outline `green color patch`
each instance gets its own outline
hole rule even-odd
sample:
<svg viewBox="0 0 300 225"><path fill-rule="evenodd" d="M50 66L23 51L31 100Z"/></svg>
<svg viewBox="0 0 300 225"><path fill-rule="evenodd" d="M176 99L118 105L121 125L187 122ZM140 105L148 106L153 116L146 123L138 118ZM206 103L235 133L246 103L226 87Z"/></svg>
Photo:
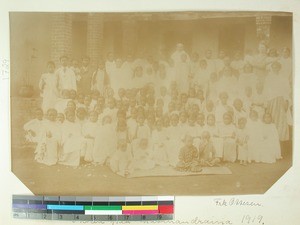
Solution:
<svg viewBox="0 0 300 225"><path fill-rule="evenodd" d="M84 210L122 210L122 206L121 205L119 206L84 206Z"/></svg>

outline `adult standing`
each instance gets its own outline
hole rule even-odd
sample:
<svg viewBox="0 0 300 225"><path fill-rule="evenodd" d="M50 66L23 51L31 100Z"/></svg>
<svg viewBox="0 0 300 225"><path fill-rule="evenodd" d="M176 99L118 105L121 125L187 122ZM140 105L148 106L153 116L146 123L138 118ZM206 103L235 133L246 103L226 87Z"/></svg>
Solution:
<svg viewBox="0 0 300 225"><path fill-rule="evenodd" d="M91 84L92 74L93 72L91 68L90 67L90 58L86 56L82 60L82 65L80 69L80 76L78 80L77 81L78 88L78 92L85 94L89 94L91 90Z"/></svg>
<svg viewBox="0 0 300 225"><path fill-rule="evenodd" d="M182 60L181 58L183 54L185 54L187 58L186 61L188 63L190 62L190 58L189 56L184 49L184 45L181 43L177 43L175 52L171 55L171 58L175 64L176 66L176 64L181 62Z"/></svg>
<svg viewBox="0 0 300 225"><path fill-rule="evenodd" d="M55 72L57 77L58 77L58 89L60 92L60 93L64 90L73 90L77 91L76 75L72 69L68 67L69 62L69 58L66 56L61 56L60 59L61 67Z"/></svg>
<svg viewBox="0 0 300 225"><path fill-rule="evenodd" d="M290 89L288 79L281 75L281 64L277 61L272 63L271 68L271 72L266 78L265 83L267 90L267 111L272 117L273 122L276 126L279 136L280 141L285 141L289 140L289 131L287 119L287 113L289 102L289 97L288 93Z"/></svg>

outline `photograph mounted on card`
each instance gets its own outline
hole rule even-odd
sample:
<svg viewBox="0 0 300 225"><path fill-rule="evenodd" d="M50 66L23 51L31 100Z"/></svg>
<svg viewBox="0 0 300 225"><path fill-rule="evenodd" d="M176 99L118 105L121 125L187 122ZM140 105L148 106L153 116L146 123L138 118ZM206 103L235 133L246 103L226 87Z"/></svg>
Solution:
<svg viewBox="0 0 300 225"><path fill-rule="evenodd" d="M200 12L136 12L132 13L10 12L11 120L11 143L12 171L34 194L43 195L213 195L263 194L292 166L293 97L292 44L293 13L277 12Z"/></svg>

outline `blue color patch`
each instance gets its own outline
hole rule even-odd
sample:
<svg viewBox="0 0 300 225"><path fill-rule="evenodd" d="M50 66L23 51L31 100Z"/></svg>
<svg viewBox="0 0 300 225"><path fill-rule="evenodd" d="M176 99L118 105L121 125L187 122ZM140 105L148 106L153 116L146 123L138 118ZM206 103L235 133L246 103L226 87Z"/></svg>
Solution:
<svg viewBox="0 0 300 225"><path fill-rule="evenodd" d="M78 205L47 205L47 209L50 210L84 210L84 206Z"/></svg>

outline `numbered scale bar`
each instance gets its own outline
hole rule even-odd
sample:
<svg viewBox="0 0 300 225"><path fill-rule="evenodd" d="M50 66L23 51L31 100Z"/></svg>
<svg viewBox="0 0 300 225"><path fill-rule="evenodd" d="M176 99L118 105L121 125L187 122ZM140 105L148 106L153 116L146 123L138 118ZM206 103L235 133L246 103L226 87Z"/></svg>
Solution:
<svg viewBox="0 0 300 225"><path fill-rule="evenodd" d="M121 221L160 220L172 220L174 212L174 196L143 196L121 197L85 197L63 196L28 196L14 195L12 200L13 218L26 219L57 220L62 220L97 221Z"/></svg>

